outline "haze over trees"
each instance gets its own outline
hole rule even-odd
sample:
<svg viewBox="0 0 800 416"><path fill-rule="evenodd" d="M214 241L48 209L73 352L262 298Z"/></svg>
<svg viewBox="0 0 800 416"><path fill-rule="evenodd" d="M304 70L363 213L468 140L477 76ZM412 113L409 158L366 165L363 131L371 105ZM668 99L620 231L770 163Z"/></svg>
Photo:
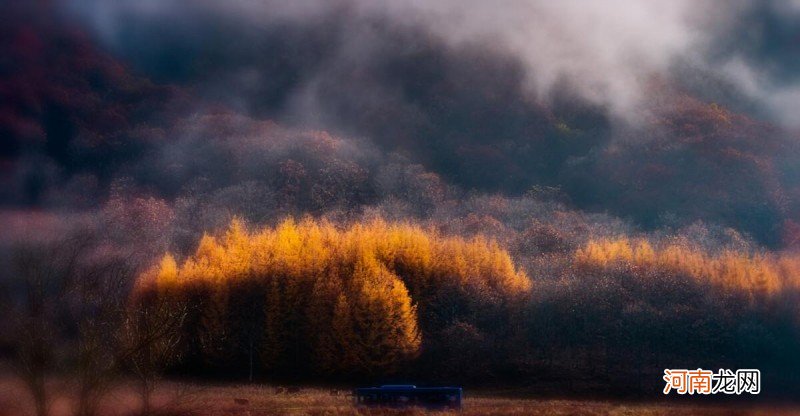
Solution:
<svg viewBox="0 0 800 416"><path fill-rule="evenodd" d="M614 389L638 391L656 387L660 369L691 359L727 366L740 361L777 371L764 377L783 384L792 376L776 366L799 365L791 352L798 344L797 255L756 254L736 248L710 250L685 239L611 238L571 243L562 230L550 229L544 238L521 237L549 252L530 278L514 265L510 255L494 241L480 235L468 239L443 235L435 229L374 219L345 226L307 218L297 222L289 218L272 227L249 229L236 218L223 233L202 236L194 253L179 261L170 254L138 277L133 303L144 310L150 302L162 302L191 311L178 330L183 371L241 377L255 369L257 376L273 380L323 380L410 377L426 380L519 380L544 378L560 385L581 374L613 381Z"/></svg>
<svg viewBox="0 0 800 416"><path fill-rule="evenodd" d="M266 1L279 13L246 13L220 2L166 2L140 8L121 0L94 14L93 0L78 2L5 2L0 5L0 309L0 370L11 367L43 416L59 391L52 378L67 378L76 413L91 415L116 384L135 381L143 413L152 413L153 393L162 378L287 383L403 382L511 386L543 394L660 395L663 368L760 368L765 394L791 399L800 395L800 146L791 111L796 74L797 17L774 2L741 7L732 18L757 40L729 36L738 26L708 27L709 62L695 63L696 54L674 57L641 74L635 64L621 74L598 70L577 81L561 60L570 36L547 38L547 47L522 56L504 27L489 41L465 26L463 43L427 20L381 13L357 0L346 0L314 13ZM619 90L585 87L599 75L636 83L631 105L621 114ZM563 3L538 2L564 20L552 30L573 29L578 16L561 16ZM580 6L601 21L631 18L626 14ZM668 5L708 18L687 1ZM760 82L746 82L747 69L762 69ZM647 59L664 52L662 44L646 45ZM536 81L555 68L544 92ZM650 23L660 25L677 17L657 15ZM609 43L622 50L639 37ZM590 61L620 64L594 55Z"/></svg>

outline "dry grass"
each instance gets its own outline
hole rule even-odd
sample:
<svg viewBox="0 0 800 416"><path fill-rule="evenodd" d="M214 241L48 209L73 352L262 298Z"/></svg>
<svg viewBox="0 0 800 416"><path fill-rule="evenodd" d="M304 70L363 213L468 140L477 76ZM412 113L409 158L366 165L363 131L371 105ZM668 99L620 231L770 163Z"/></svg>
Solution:
<svg viewBox="0 0 800 416"><path fill-rule="evenodd" d="M441 415L457 414L466 416L477 415L714 415L783 415L800 414L800 409L794 408L733 404L729 405L677 403L627 403L608 401L498 398L483 392L473 396L467 395L462 412L429 412L419 409L394 410L386 409L356 409L351 404L351 399L343 394L338 396L331 395L330 390L305 388L294 394L276 394L273 386L257 385L204 385L165 383L159 390L155 398L157 414L164 416L192 415L203 416L321 415L420 415L430 413ZM137 414L138 402L132 390L124 385L120 385L108 394L100 409L100 414L104 416L124 416ZM0 416L31 415L21 386L9 378L4 378L0 383ZM54 386L61 393L52 406L52 416L70 415L71 401L66 393L69 389L68 385ZM707 402L706 398L697 398L697 402Z"/></svg>

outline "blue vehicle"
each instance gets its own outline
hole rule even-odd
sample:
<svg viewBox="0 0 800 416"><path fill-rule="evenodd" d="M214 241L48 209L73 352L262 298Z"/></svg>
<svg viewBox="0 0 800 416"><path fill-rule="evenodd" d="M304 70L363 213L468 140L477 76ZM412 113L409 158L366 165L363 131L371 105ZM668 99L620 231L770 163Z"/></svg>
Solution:
<svg viewBox="0 0 800 416"><path fill-rule="evenodd" d="M413 385L383 385L379 387L356 388L353 393L354 406L381 407L394 407L398 408L418 406L430 409L461 409L462 387L417 387Z"/></svg>

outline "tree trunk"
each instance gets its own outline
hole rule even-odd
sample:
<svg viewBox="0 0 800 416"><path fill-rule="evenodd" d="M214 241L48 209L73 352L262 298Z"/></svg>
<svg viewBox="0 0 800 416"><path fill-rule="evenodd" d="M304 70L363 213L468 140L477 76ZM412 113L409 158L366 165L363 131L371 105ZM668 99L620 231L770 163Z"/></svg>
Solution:
<svg viewBox="0 0 800 416"><path fill-rule="evenodd" d="M142 416L146 416L150 415L151 411L151 385L149 381L144 377L141 381L141 393L140 391L142 404L141 413Z"/></svg>
<svg viewBox="0 0 800 416"><path fill-rule="evenodd" d="M253 381L253 341L252 334L251 332L249 343L249 382L252 383Z"/></svg>
<svg viewBox="0 0 800 416"><path fill-rule="evenodd" d="M47 416L48 414L47 398L46 393L46 388L43 380L41 383L37 383L33 388L33 394L35 403L36 413L37 416Z"/></svg>

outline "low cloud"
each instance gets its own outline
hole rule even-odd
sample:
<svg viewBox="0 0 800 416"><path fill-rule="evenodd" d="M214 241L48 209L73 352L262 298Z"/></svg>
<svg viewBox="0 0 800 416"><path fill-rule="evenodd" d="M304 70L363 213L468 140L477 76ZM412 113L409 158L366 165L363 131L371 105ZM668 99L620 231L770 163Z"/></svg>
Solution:
<svg viewBox="0 0 800 416"><path fill-rule="evenodd" d="M138 59L163 58L166 52L149 55L133 48L172 48L176 60L188 52L222 59L214 64L224 89L283 88L290 82L291 91L276 106L291 105L309 112L304 116L317 121L326 118L326 108L319 108L317 87L339 69L368 71L389 58L387 51L404 51L394 45L386 45L385 31L413 31L456 50L472 49L486 51L518 61L526 69L522 87L536 100L547 100L566 86L579 97L609 110L611 114L627 120L636 119L642 103L652 92L647 89L653 79L669 78L678 63L691 65L737 82L742 90L774 112L776 120L793 124L780 109L796 102L796 93L784 93L798 85L775 74L785 62L757 60L760 48L774 56L792 51L766 50L775 35L766 25L774 20L787 26L798 18L798 2L769 2L758 5L746 2L719 3L678 0L669 2L608 0L603 2L511 0L500 5L473 0L371 2L360 0L304 0L289 2L240 0L227 2L164 0L107 2L84 0L70 6L70 10L87 19L108 44ZM248 44L264 45L264 38L284 36L313 45L295 45L298 49L287 51L309 56L297 58L296 79L281 83L275 80L274 69L257 60ZM163 39L167 46L132 44L139 40L155 40L142 34L147 31L165 31L175 39ZM145 23L132 31L130 21ZM354 93L380 94L373 89ZM224 49L229 41L231 50L209 50ZM148 28L147 22L158 22ZM746 23L748 31L740 30Z"/></svg>

